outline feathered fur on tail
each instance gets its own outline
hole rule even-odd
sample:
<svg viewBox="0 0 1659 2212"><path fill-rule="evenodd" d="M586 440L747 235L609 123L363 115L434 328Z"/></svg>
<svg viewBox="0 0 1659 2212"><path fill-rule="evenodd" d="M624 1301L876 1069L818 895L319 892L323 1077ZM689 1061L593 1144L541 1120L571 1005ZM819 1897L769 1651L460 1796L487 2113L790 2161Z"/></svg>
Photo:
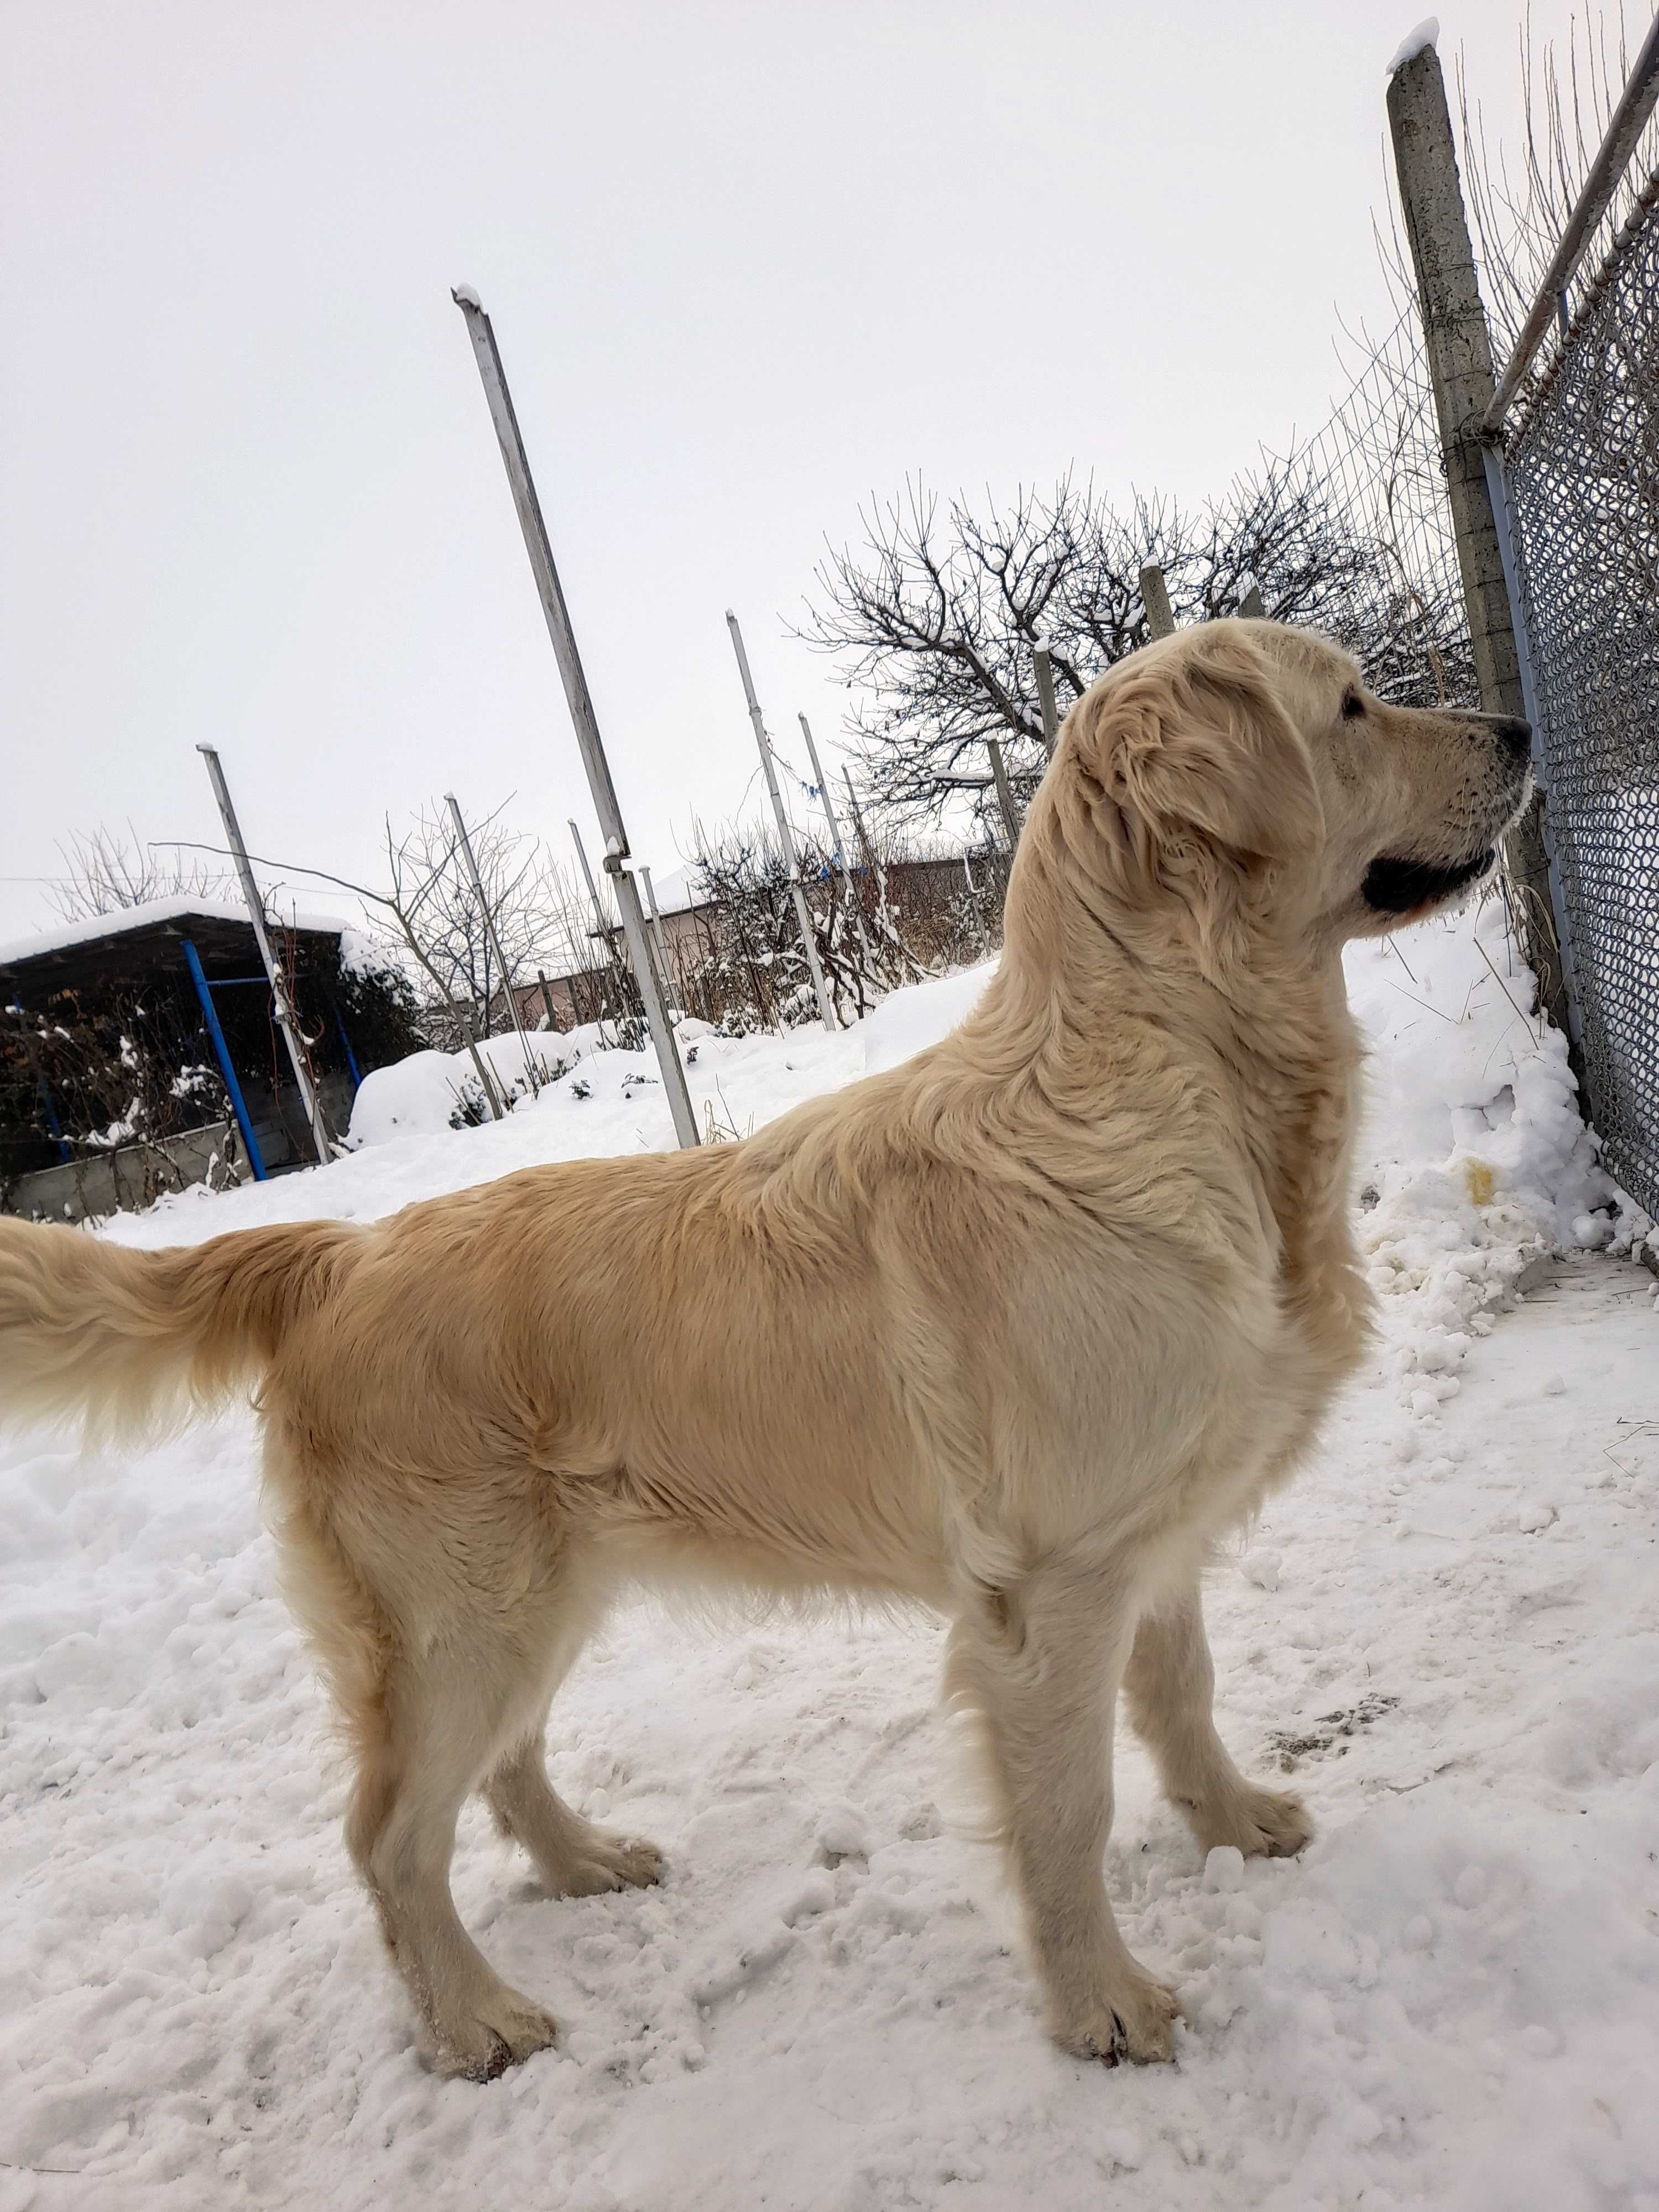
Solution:
<svg viewBox="0 0 1659 2212"><path fill-rule="evenodd" d="M363 1232L331 1221L304 1223L234 1232L194 1248L140 1251L109 1243L83 1231L0 1218L0 1425L12 1426L36 1421L72 1422L97 1435L149 1433L173 1425L194 1406L205 1406L258 1378L296 1318L316 1307L349 1268Z"/></svg>

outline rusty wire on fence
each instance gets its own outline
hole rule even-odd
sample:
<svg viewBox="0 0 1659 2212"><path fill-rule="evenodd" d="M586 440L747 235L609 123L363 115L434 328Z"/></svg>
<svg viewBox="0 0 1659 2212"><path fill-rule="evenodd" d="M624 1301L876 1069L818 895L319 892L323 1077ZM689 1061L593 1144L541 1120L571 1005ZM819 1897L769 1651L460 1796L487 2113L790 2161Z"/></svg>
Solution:
<svg viewBox="0 0 1659 2212"><path fill-rule="evenodd" d="M1413 308L1380 340L1363 339L1364 366L1321 431L1294 447L1286 464L1358 555L1339 599L1323 616L1322 625L1354 653L1377 696L1401 705L1476 704L1478 690L1428 369Z"/></svg>

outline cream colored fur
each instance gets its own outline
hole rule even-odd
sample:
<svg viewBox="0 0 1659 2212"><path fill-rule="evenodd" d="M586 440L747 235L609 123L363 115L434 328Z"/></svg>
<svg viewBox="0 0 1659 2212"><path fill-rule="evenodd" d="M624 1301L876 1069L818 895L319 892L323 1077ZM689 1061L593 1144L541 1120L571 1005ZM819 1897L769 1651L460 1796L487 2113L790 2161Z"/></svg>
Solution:
<svg viewBox="0 0 1659 2212"><path fill-rule="evenodd" d="M1247 1783L1217 1738L1198 1585L1206 1548L1291 1473L1364 1341L1367 1302L1349 1236L1347 1176L1358 1053L1339 963L1345 938L1391 926L1359 888L1379 855L1455 865L1494 843L1526 780L1513 740L1466 717L1385 709L1334 648L1265 623L1217 623L1146 649L1103 678L1074 708L1026 824L1009 892L1004 959L961 1029L904 1066L796 1109L742 1145L546 1168L412 1207L372 1229L323 1223L240 1232L188 1250L141 1255L67 1231L0 1224L0 1402L9 1419L71 1416L129 1428L256 1383L286 1587L328 1673L356 1759L348 1842L441 2064L483 2077L552 2040L552 2018L497 1978L460 1926L447 1881L458 1809L476 1787L556 1893L653 1881L657 1852L589 1826L551 1791L540 1744L553 1692L617 1590L652 1580L781 1593L857 1590L921 1601L950 1616L949 1693L979 1717L997 1825L1024 1904L1052 2033L1074 2053L1167 2057L1177 2002L1122 1946L1103 1881L1117 1690L1202 1845L1294 1852L1310 1832L1299 1802Z"/></svg>

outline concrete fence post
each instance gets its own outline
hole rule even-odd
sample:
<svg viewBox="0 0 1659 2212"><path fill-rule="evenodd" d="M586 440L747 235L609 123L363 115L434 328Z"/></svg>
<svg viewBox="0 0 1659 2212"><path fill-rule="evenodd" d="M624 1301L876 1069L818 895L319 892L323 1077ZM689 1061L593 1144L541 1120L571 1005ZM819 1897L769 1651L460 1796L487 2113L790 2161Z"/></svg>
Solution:
<svg viewBox="0 0 1659 2212"><path fill-rule="evenodd" d="M1173 635L1176 626L1164 575L1160 565L1149 564L1139 570L1139 579L1151 637L1157 640Z"/></svg>
<svg viewBox="0 0 1659 2212"><path fill-rule="evenodd" d="M1454 135L1438 55L1429 45L1401 64L1389 81L1387 104L1401 202L1411 253L1481 707L1488 712L1523 718L1527 714L1514 620L1483 453L1481 426L1495 392L1492 357L1458 170ZM1571 1034L1562 959L1553 919L1541 792L1506 838L1504 854L1525 954L1538 975L1542 1006L1564 1034Z"/></svg>

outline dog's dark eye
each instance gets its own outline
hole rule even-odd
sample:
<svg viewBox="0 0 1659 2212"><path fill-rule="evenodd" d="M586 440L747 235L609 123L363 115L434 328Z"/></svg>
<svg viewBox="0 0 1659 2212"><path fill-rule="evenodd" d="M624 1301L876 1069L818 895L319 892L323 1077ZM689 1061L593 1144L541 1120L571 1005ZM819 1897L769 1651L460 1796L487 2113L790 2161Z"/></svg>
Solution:
<svg viewBox="0 0 1659 2212"><path fill-rule="evenodd" d="M1344 695L1340 709L1342 719L1351 720L1363 716L1365 711L1364 701L1356 690L1350 690Z"/></svg>

